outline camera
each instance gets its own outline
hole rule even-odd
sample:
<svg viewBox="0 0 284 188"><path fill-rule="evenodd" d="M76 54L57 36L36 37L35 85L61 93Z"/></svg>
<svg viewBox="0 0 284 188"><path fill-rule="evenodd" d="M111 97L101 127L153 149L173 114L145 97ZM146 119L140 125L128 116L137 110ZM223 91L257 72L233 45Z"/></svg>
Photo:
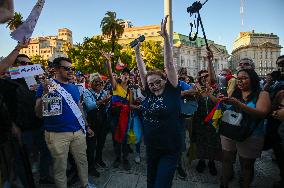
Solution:
<svg viewBox="0 0 284 188"><path fill-rule="evenodd" d="M143 35L140 36L136 39L131 42L130 45L131 48L135 47L138 43L139 42L143 42L145 40L145 36Z"/></svg>

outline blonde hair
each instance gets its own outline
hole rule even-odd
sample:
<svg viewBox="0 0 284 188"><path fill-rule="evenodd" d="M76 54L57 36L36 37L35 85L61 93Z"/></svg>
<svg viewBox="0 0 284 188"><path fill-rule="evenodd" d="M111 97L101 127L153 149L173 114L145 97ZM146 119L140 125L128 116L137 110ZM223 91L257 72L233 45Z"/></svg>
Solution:
<svg viewBox="0 0 284 188"><path fill-rule="evenodd" d="M166 80L166 76L165 73L160 70L156 69L154 69L152 70L147 72L146 76L146 80L147 82L147 78L152 75L156 75L161 76L162 79Z"/></svg>
<svg viewBox="0 0 284 188"><path fill-rule="evenodd" d="M89 80L91 84L96 80L100 80L101 81L102 80L100 74L98 73L94 73L89 76Z"/></svg>

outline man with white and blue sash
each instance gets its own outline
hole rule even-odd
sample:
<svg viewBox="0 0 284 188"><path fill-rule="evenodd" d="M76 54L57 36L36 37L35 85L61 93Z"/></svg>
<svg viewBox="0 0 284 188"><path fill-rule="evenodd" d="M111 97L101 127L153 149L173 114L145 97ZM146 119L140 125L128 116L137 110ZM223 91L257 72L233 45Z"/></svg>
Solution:
<svg viewBox="0 0 284 188"><path fill-rule="evenodd" d="M88 182L88 166L86 152L86 139L85 135L88 131L89 136L93 136L93 132L90 129L86 128L86 122L82 112L81 111L82 108L80 102L80 94L77 86L69 83L69 80L73 77L74 69L71 63L71 59L60 57L54 59L53 63L55 70L55 80L47 80L38 87L37 94L37 98L35 110L38 116L43 116L44 120L45 135L45 139L54 161L54 177L57 188L67 188L67 178L66 176L67 160L69 148L76 162L82 187L92 187Z"/></svg>

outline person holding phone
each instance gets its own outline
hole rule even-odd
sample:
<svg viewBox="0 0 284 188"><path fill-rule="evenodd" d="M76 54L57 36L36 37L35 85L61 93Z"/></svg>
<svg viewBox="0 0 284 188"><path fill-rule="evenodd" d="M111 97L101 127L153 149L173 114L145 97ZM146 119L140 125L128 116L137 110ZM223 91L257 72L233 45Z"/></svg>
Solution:
<svg viewBox="0 0 284 188"><path fill-rule="evenodd" d="M141 44L137 44L135 48L136 59L142 84L145 89L146 97L142 104L141 110L143 115L144 138L146 146L147 166L147 188L157 188L161 187L166 188L171 188L172 182L177 165L180 152L182 148L181 124L180 111L180 101L181 91L178 82L178 76L173 61L173 52L169 40L169 36L166 29L166 25L168 17L167 15L163 21L162 20L160 34L164 39L164 62L166 74L158 70L146 72L146 68L141 56L140 48Z"/></svg>

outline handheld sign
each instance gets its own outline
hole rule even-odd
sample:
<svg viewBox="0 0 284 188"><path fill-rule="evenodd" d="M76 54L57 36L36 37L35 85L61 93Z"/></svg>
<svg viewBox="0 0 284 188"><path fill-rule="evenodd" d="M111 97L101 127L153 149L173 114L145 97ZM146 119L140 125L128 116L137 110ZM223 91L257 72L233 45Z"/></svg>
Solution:
<svg viewBox="0 0 284 188"><path fill-rule="evenodd" d="M36 64L32 65L28 65L24 66L12 67L9 69L9 72L12 80L13 79L24 78L33 76L37 75L44 74L44 72L40 64Z"/></svg>
<svg viewBox="0 0 284 188"><path fill-rule="evenodd" d="M38 1L34 7L33 8L30 14L26 20L15 30L10 34L12 38L20 42L24 43L28 40L29 40L32 35L32 34L37 23L37 21L41 13L41 11L45 2L45 0L38 0Z"/></svg>

